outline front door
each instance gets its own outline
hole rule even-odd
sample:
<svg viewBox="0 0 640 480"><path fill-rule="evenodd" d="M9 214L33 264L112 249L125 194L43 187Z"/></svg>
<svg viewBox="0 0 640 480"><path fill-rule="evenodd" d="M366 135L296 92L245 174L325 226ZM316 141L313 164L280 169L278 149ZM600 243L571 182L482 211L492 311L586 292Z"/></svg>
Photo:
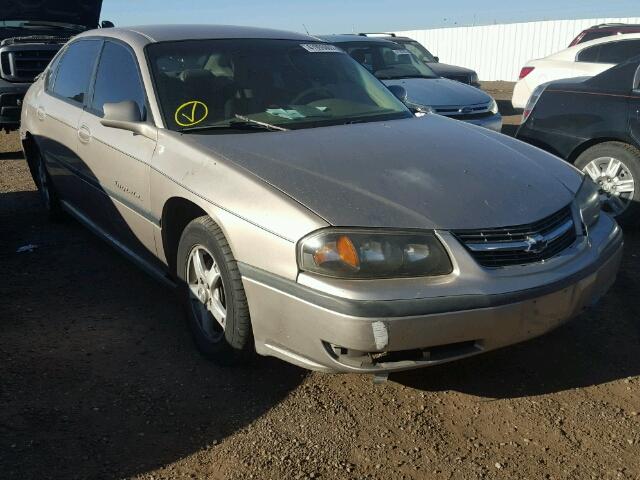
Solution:
<svg viewBox="0 0 640 480"><path fill-rule="evenodd" d="M149 181L149 165L157 143L153 140L127 131L102 126L101 120L104 115L104 104L132 100L138 105L143 119L147 120L148 114L147 102L136 58L127 46L114 41L105 41L96 74L92 97L86 110L81 116L79 124L79 153L84 162L89 166L95 179L94 189L101 198L95 216L105 228L106 232L114 239L147 262L155 260L156 251L153 228L160 221L150 216Z"/></svg>

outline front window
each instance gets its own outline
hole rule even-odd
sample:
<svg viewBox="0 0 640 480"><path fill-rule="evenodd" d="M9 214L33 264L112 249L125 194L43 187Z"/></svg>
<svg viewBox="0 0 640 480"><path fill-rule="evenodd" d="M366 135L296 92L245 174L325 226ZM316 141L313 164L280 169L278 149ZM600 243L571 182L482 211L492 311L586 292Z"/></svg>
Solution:
<svg viewBox="0 0 640 480"><path fill-rule="evenodd" d="M377 80L337 47L315 42L262 39L230 39L156 43L148 47L148 56L165 122L168 128L181 131L220 130L249 130L272 126L291 129L411 117L411 112Z"/></svg>
<svg viewBox="0 0 640 480"><path fill-rule="evenodd" d="M379 79L384 80L411 78L438 78L434 71L422 62L408 50L402 46L388 42L383 43L351 42L338 45L347 51L353 58L364 66Z"/></svg>
<svg viewBox="0 0 640 480"><path fill-rule="evenodd" d="M93 98L91 104L91 110L100 117L104 116L104 104L109 103L119 103L127 100L135 102L140 112L140 118L146 119L146 103L144 90L139 74L137 61L127 47L108 41L104 45L96 75Z"/></svg>
<svg viewBox="0 0 640 480"><path fill-rule="evenodd" d="M398 42L403 46L422 62L425 63L436 63L435 57L422 45L416 41L405 41L403 42Z"/></svg>

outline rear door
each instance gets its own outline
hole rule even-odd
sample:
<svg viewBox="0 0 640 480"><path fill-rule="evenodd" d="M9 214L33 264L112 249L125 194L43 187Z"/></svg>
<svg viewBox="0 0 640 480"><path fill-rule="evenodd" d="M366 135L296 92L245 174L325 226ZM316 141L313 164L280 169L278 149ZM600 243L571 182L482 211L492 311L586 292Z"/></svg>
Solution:
<svg viewBox="0 0 640 480"><path fill-rule="evenodd" d="M56 60L56 64L49 69L44 92L37 96L36 114L40 126L36 140L56 188L63 199L81 208L85 197L85 180L91 176L91 172L78 156L78 128L83 109L88 97L90 83L102 43L98 40L80 40L70 44Z"/></svg>
<svg viewBox="0 0 640 480"><path fill-rule="evenodd" d="M128 131L105 127L101 124L105 103L116 103L130 100L136 103L144 120L151 122L146 96L137 60L129 46L116 40L105 40L96 74L91 98L79 122L79 155L91 170L93 176L92 191L99 199L93 216L99 220L101 225L112 238L146 261L154 261L156 253L153 226L160 223L150 215L149 184L149 165L156 146L156 141Z"/></svg>

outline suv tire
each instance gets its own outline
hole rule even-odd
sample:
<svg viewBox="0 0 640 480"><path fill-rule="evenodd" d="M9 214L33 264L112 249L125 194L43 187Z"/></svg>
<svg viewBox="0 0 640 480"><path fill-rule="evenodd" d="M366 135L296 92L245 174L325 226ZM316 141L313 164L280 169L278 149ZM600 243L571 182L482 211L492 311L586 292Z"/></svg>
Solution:
<svg viewBox="0 0 640 480"><path fill-rule="evenodd" d="M626 226L637 226L640 222L640 150L633 146L622 142L607 142L593 146L581 154L575 161L575 166L591 177L601 188L601 199L603 199L603 209L615 216L618 222ZM624 192L620 193L617 189L621 189L620 182L624 182ZM629 192L630 187L633 186L633 191Z"/></svg>

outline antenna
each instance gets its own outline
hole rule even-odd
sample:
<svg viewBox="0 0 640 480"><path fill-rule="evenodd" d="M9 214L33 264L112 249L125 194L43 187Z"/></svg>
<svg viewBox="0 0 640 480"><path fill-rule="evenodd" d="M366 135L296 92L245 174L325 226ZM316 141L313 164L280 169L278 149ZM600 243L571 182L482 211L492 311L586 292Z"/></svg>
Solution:
<svg viewBox="0 0 640 480"><path fill-rule="evenodd" d="M309 35L310 35L309 31L306 25L304 23L302 24L308 36Z"/></svg>

